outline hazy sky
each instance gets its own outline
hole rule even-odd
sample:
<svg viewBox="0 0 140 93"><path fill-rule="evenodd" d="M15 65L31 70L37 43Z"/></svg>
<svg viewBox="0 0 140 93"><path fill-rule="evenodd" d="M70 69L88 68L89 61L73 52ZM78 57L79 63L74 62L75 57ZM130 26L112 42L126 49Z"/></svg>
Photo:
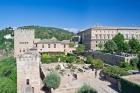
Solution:
<svg viewBox="0 0 140 93"><path fill-rule="evenodd" d="M26 25L34 25L49 26L65 28L78 29L92 27L95 25L99 25L124 26L140 26L140 0L0 0L0 28L10 26L14 27Z"/></svg>

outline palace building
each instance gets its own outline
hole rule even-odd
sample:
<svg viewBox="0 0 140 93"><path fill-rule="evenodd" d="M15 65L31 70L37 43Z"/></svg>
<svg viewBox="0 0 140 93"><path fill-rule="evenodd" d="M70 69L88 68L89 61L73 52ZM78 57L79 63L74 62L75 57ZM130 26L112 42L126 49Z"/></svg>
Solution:
<svg viewBox="0 0 140 93"><path fill-rule="evenodd" d="M42 39L35 38L35 31L32 29L16 29L14 32L14 56L16 57L29 51L29 49L34 48L36 48L39 53L63 53L68 54L66 53L71 53L76 49L75 46L73 47L70 46L70 43L74 43L69 40L66 40L60 41L53 37L52 39L46 39L40 40Z"/></svg>
<svg viewBox="0 0 140 93"><path fill-rule="evenodd" d="M78 35L79 35L81 39L81 43L85 45L87 51L88 50L98 50L99 48L98 49L98 44L101 43L103 44L107 41L112 39L115 35L119 33L123 34L125 39L128 40L132 38L136 38L136 39L140 40L140 28L136 27L113 27L99 26L95 26L97 27L87 29L79 32Z"/></svg>

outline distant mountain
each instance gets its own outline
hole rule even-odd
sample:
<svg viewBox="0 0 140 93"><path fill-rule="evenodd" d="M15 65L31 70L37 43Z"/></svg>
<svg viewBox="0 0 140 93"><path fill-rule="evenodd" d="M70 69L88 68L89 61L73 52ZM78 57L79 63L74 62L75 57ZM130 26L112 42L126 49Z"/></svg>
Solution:
<svg viewBox="0 0 140 93"><path fill-rule="evenodd" d="M57 38L58 40L71 39L71 37L75 35L74 33L67 30L61 29L62 28L49 27L35 26L22 26L24 27L20 27L18 28L31 29L35 29L35 37L38 38L45 39L43 38L48 39L49 39L53 37Z"/></svg>

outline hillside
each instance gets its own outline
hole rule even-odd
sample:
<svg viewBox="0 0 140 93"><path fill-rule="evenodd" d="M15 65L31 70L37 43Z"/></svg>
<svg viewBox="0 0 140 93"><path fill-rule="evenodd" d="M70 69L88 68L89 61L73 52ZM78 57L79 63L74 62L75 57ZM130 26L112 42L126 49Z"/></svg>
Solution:
<svg viewBox="0 0 140 93"><path fill-rule="evenodd" d="M58 40L71 39L72 36L74 36L74 33L67 31L69 30L60 29L62 28L48 27L34 26L23 26L18 28L31 29L35 29L35 37L38 38L45 39L49 39L53 37L56 37ZM10 49L12 48L13 50L13 39L5 39L4 36L8 34L11 34L9 35L14 36L14 35L13 31L14 32L13 28L9 27L1 30L0 31L0 49Z"/></svg>
<svg viewBox="0 0 140 93"><path fill-rule="evenodd" d="M22 26L24 27L20 27L18 28L31 29L35 29L35 37L38 38L44 39L44 38L48 39L54 37L56 37L58 40L71 39L71 37L75 34L71 32L70 32L67 30L62 29L53 27L48 27L34 26Z"/></svg>

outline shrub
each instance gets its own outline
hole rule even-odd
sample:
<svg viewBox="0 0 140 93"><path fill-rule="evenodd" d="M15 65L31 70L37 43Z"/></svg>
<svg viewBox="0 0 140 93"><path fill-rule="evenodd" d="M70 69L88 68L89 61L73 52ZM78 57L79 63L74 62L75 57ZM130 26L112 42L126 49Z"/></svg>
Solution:
<svg viewBox="0 0 140 93"><path fill-rule="evenodd" d="M131 59L130 62L131 63L125 62L121 62L119 66L122 68L126 69L127 70L133 70L137 69L138 59L136 57L135 59Z"/></svg>
<svg viewBox="0 0 140 93"><path fill-rule="evenodd" d="M0 93L16 93L16 83L10 79L8 78L0 78Z"/></svg>
<svg viewBox="0 0 140 93"><path fill-rule="evenodd" d="M121 68L117 66L108 66L104 68L103 71L104 74L114 77L124 76L129 74L127 71L122 68Z"/></svg>
<svg viewBox="0 0 140 93"><path fill-rule="evenodd" d="M0 61L0 93L16 93L16 79L17 81L16 76L17 78L16 71L16 61L14 57L8 57Z"/></svg>
<svg viewBox="0 0 140 93"><path fill-rule="evenodd" d="M50 56L46 53L42 55L41 60L43 63L48 63L57 62L59 57L56 56L58 55L52 55Z"/></svg>
<svg viewBox="0 0 140 93"><path fill-rule="evenodd" d="M47 75L43 81L48 88L51 88L55 89L59 87L61 79L58 73L54 71L51 72Z"/></svg>
<svg viewBox="0 0 140 93"><path fill-rule="evenodd" d="M76 92L79 93L97 93L97 91L89 85L85 84Z"/></svg>
<svg viewBox="0 0 140 93"><path fill-rule="evenodd" d="M72 63L76 62L76 57L74 56L67 56L66 61L68 63Z"/></svg>
<svg viewBox="0 0 140 93"><path fill-rule="evenodd" d="M92 68L101 69L104 67L104 64L102 60L98 59L93 59L92 64L91 62L91 66Z"/></svg>
<svg viewBox="0 0 140 93"><path fill-rule="evenodd" d="M88 54L86 62L87 64L91 64L93 62L93 58L90 54L89 56Z"/></svg>

